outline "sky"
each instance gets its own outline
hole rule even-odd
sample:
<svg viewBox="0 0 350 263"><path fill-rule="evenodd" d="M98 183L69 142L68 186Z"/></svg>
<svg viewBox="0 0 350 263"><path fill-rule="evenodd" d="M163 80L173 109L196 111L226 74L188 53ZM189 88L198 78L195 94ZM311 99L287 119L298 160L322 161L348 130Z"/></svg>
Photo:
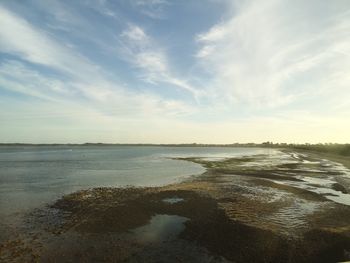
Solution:
<svg viewBox="0 0 350 263"><path fill-rule="evenodd" d="M256 142L323 143L327 142L350 143L350 0L292 0L75 0L26 0L22 1L0 0L0 142L45 143L79 143L92 142L115 143L215 143Z"/></svg>

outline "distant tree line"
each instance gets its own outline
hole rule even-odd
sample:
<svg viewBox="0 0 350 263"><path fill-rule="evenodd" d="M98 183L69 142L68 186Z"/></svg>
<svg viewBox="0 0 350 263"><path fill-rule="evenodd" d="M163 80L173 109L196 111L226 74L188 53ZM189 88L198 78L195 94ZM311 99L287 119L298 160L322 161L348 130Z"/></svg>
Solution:
<svg viewBox="0 0 350 263"><path fill-rule="evenodd" d="M310 144L294 145L293 147L296 149L309 150L321 152L338 154L344 156L350 156L350 144L334 144L331 143L327 144Z"/></svg>

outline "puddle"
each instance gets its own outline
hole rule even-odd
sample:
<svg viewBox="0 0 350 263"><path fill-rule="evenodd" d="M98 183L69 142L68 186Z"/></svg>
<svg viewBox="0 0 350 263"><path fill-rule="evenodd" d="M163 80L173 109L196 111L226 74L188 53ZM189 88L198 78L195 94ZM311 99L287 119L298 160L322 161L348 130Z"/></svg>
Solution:
<svg viewBox="0 0 350 263"><path fill-rule="evenodd" d="M323 180L319 178L308 178L304 177L302 182L296 182L282 181L270 180L277 184L281 184L290 186L306 190L322 195L329 200L333 201L337 203L350 206L350 194L345 194L339 191L329 188L331 183L335 183L335 181L333 181L326 179ZM322 184L324 185L316 184L315 186L316 181L318 183L329 183L328 185L326 184Z"/></svg>
<svg viewBox="0 0 350 263"><path fill-rule="evenodd" d="M142 243L158 243L174 239L179 234L185 229L184 223L189 220L188 218L175 215L163 215L159 214L154 216L153 216L148 224L137 228L132 231L135 235L137 240Z"/></svg>
<svg viewBox="0 0 350 263"><path fill-rule="evenodd" d="M298 188L303 189L322 195L331 201L350 206L350 194L344 193L333 189L333 185L337 183L341 185L346 191L350 191L350 170L345 167L341 164L325 159L316 160L309 158L307 154L291 153L288 154L281 153L275 154L256 156L254 160L240 164L238 166L247 168L253 171L266 169L268 173L272 173L271 170L276 170L281 179L282 179L284 175L292 176L300 181L283 180L272 180L274 183L287 185Z"/></svg>
<svg viewBox="0 0 350 263"><path fill-rule="evenodd" d="M183 200L185 199L177 197L173 197L171 198L166 198L162 200L162 201L166 203L173 204L181 202L185 201Z"/></svg>

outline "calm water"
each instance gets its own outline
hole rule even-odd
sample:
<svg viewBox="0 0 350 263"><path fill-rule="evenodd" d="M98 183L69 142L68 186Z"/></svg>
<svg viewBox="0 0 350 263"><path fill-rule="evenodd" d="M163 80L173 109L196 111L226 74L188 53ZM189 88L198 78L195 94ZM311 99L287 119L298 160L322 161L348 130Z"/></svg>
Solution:
<svg viewBox="0 0 350 263"><path fill-rule="evenodd" d="M139 186L157 186L176 182L184 179L189 176L202 173L204 169L195 163L169 159L173 157L199 156L211 158L222 158L226 157L266 153L266 149L252 148L202 147L189 147L113 146L79 146L69 147L57 146L45 147L13 146L11 147L0 147L0 216L3 217L26 211L52 202L63 195L77 190L102 186L124 186L128 185Z"/></svg>

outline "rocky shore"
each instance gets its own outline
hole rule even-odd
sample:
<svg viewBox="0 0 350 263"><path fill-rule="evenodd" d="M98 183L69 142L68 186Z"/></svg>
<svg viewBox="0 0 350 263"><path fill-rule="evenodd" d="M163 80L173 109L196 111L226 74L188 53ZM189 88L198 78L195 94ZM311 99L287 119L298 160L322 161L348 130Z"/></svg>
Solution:
<svg viewBox="0 0 350 263"><path fill-rule="evenodd" d="M202 158L180 158L184 160L199 163L207 169L205 173L180 183L161 187L139 188L94 188L73 193L63 197L53 204L44 209L36 210L27 216L21 228L15 230L0 242L0 261L5 262L337 262L350 260L350 218L349 191L350 181L349 170L341 164L319 157L287 151L275 154L213 160Z"/></svg>

